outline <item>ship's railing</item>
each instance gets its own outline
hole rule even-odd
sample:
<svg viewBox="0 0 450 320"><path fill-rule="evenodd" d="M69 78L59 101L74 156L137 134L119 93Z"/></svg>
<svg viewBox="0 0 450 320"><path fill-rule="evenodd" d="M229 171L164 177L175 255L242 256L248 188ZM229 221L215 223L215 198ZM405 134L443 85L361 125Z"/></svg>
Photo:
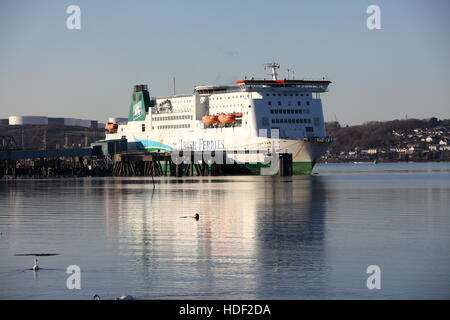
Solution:
<svg viewBox="0 0 450 320"><path fill-rule="evenodd" d="M328 92L328 88L329 84L286 84L280 83L282 84L244 84L240 86L241 91L250 91L255 89L257 90L262 88L266 89L267 88L271 88L269 89L275 88L279 89L296 91L299 89L306 92L314 92L321 93Z"/></svg>

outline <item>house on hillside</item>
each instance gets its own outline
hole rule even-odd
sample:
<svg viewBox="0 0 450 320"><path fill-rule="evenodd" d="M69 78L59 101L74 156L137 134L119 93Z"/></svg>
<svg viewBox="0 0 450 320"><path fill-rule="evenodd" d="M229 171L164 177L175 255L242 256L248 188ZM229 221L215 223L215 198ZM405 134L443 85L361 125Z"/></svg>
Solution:
<svg viewBox="0 0 450 320"><path fill-rule="evenodd" d="M439 149L439 145L435 145L436 144L432 145L429 145L428 148L430 151L438 151Z"/></svg>

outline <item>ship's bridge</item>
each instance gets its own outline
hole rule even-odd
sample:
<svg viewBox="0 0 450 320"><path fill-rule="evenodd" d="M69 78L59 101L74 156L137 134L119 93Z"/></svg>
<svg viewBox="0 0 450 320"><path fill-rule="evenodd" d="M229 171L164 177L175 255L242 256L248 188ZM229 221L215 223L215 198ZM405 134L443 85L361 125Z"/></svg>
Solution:
<svg viewBox="0 0 450 320"><path fill-rule="evenodd" d="M285 80L253 80L239 80L235 82L240 86L241 90L247 91L248 90L254 90L257 88L268 88L266 89L279 88L292 89L304 91L321 93L322 92L326 92L331 81L327 80Z"/></svg>

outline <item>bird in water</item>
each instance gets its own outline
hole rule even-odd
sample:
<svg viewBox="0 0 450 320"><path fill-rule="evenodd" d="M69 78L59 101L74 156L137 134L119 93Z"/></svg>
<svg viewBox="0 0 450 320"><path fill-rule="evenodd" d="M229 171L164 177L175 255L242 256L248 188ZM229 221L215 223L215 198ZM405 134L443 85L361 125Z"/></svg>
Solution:
<svg viewBox="0 0 450 320"><path fill-rule="evenodd" d="M199 215L197 212L195 215L190 217L188 216L183 216L179 218L193 218L198 221L200 216Z"/></svg>
<svg viewBox="0 0 450 320"><path fill-rule="evenodd" d="M121 296L116 298L115 300L134 300L133 296L129 295L125 295L127 296Z"/></svg>
<svg viewBox="0 0 450 320"><path fill-rule="evenodd" d="M135 300L133 296L129 295L124 295L122 296L118 297L114 300ZM93 299L94 300L100 300L100 296L98 294L94 294Z"/></svg>
<svg viewBox="0 0 450 320"><path fill-rule="evenodd" d="M32 270L36 271L40 269L38 265L38 259L34 259L34 264L32 268Z"/></svg>

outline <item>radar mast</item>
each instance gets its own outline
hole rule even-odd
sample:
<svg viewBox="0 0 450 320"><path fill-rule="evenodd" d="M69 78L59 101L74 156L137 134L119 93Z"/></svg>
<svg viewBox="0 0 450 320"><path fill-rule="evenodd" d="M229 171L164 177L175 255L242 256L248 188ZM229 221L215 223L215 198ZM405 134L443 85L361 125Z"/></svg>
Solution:
<svg viewBox="0 0 450 320"><path fill-rule="evenodd" d="M268 68L272 69L272 74L271 72L272 78L272 80L277 80L277 70L278 68L279 70L280 66L278 63L274 62L270 63L265 63L264 66L265 66L264 69L266 70Z"/></svg>

